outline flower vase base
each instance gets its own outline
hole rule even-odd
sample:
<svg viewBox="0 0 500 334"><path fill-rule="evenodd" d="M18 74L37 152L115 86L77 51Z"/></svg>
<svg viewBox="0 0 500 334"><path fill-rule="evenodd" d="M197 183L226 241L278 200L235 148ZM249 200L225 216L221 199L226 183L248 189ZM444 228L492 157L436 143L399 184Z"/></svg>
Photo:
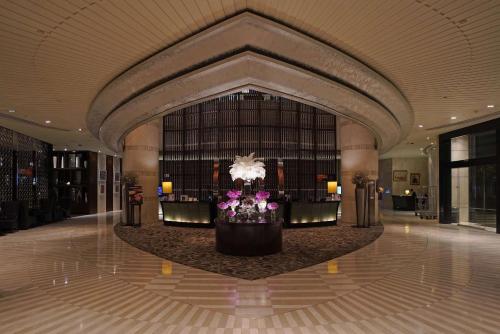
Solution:
<svg viewBox="0 0 500 334"><path fill-rule="evenodd" d="M269 255L281 252L282 248L282 221L269 222L263 223L230 223L226 221L221 221L217 220L215 224L216 240L216 250L221 253L226 255L241 256L260 256Z"/></svg>

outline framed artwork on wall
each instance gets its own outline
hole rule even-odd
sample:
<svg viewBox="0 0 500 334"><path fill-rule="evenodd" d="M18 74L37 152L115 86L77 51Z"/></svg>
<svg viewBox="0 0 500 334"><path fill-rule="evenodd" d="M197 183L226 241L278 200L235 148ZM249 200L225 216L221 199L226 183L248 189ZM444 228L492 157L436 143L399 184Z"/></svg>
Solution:
<svg viewBox="0 0 500 334"><path fill-rule="evenodd" d="M420 185L420 173L411 173L410 176L410 185Z"/></svg>
<svg viewBox="0 0 500 334"><path fill-rule="evenodd" d="M406 182L407 180L408 175L408 171L406 170L394 170L393 173L393 181L396 182Z"/></svg>
<svg viewBox="0 0 500 334"><path fill-rule="evenodd" d="M106 181L107 179L107 174L106 170L101 170L99 173L99 181Z"/></svg>

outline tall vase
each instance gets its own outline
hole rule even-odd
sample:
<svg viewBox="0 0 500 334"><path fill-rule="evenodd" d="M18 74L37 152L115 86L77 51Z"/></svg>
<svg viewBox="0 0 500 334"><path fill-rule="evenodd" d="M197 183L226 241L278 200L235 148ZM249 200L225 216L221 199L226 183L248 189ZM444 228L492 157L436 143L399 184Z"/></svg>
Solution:
<svg viewBox="0 0 500 334"><path fill-rule="evenodd" d="M356 213L357 221L357 227L365 227L366 213L366 188L362 187L364 188L356 188L355 191Z"/></svg>

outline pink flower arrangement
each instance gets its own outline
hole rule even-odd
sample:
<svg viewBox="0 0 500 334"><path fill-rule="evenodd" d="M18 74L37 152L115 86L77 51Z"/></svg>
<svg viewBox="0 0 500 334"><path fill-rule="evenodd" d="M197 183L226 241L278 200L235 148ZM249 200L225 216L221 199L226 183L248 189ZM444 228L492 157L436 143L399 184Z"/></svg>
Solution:
<svg viewBox="0 0 500 334"><path fill-rule="evenodd" d="M233 198L226 202L228 206L232 207L233 208L239 205L241 203L238 200Z"/></svg>
<svg viewBox="0 0 500 334"><path fill-rule="evenodd" d="M267 209L271 210L272 211L276 210L276 208L277 210L279 206L276 202L272 202L267 204Z"/></svg>
<svg viewBox="0 0 500 334"><path fill-rule="evenodd" d="M228 191L226 195L231 199L235 199L239 198L242 194L242 192L238 190L231 190L229 191Z"/></svg>
<svg viewBox="0 0 500 334"><path fill-rule="evenodd" d="M222 210L226 210L229 206L226 202L221 202L217 204L218 208Z"/></svg>
<svg viewBox="0 0 500 334"><path fill-rule="evenodd" d="M138 194L134 194L133 197L133 201L135 201L137 203L142 203L143 199L143 195L139 193Z"/></svg>
<svg viewBox="0 0 500 334"><path fill-rule="evenodd" d="M270 196L270 193L265 191L258 191L255 196L256 201L259 202L263 200L267 200Z"/></svg>
<svg viewBox="0 0 500 334"><path fill-rule="evenodd" d="M228 201L217 203L219 219L223 220L229 218L232 223L236 219L237 222L262 222L266 220L265 216L267 211L272 221L276 220L276 209L280 206L275 202L267 203L267 201L270 197L270 193L265 191L260 191L255 194L257 195L247 195L243 196L241 191L237 190L231 190L227 192Z"/></svg>

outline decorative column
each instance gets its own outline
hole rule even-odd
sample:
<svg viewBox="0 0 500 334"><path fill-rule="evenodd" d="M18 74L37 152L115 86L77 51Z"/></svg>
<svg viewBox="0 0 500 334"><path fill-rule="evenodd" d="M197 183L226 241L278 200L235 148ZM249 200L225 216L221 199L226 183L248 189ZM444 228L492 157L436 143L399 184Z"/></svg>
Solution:
<svg viewBox="0 0 500 334"><path fill-rule="evenodd" d="M158 200L157 191L159 176L159 158L160 124L159 120L154 120L135 129L127 135L124 141L124 149L122 163L123 175L134 175L136 178L136 183L143 187L144 195L144 201L142 206L141 215L142 224L150 224L158 222Z"/></svg>
<svg viewBox="0 0 500 334"><path fill-rule="evenodd" d="M429 200L429 210L432 212L436 212L439 207L439 153L439 149L437 145L433 145L427 148L425 152L428 157L428 176L429 186L427 192Z"/></svg>
<svg viewBox="0 0 500 334"><path fill-rule="evenodd" d="M367 128L350 120L344 118L340 118L340 136L341 158L342 194L342 211L341 218L342 222L346 222L352 224L356 224L355 187L351 181L355 172L362 171L366 173L371 180L378 180L378 152L375 138ZM375 216L378 222L378 200L376 199L375 211Z"/></svg>

